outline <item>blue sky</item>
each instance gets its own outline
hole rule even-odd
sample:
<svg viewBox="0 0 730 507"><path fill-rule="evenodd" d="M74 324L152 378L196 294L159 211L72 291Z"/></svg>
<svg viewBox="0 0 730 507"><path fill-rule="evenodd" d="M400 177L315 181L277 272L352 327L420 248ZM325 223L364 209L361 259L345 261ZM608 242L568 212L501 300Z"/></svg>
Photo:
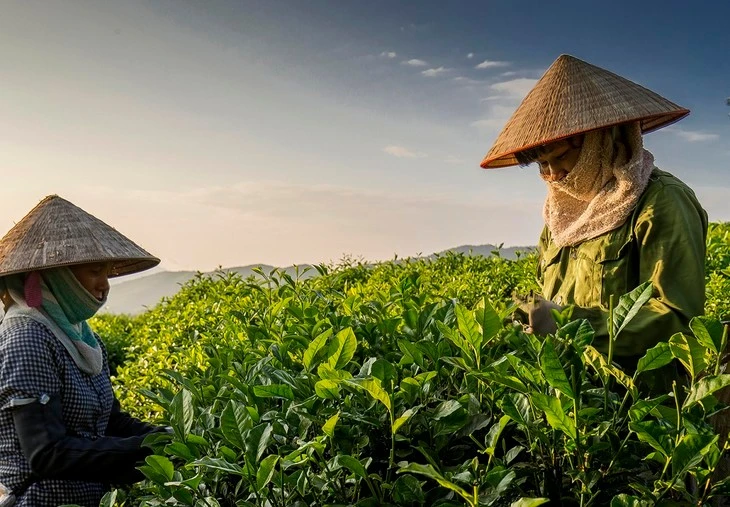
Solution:
<svg viewBox="0 0 730 507"><path fill-rule="evenodd" d="M558 55L567 53L627 77L692 110L687 119L644 138L659 167L674 173L694 188L712 220L730 220L730 108L724 104L730 93L730 3L726 2L430 1L184 1L180 0L74 1L13 0L4 3L0 26L0 60L4 65L0 96L0 228L4 233L46 194L57 193L113 225L162 259L166 269L202 269L262 262L280 265L336 260L346 253L372 260L434 252L462 244L534 245L542 225L541 208L546 191L534 167L483 171L478 164L520 100Z"/></svg>

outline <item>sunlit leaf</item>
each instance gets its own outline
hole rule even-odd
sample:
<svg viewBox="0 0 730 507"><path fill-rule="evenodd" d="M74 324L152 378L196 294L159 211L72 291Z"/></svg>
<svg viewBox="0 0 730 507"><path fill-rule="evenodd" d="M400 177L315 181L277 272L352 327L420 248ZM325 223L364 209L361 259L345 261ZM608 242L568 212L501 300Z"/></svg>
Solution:
<svg viewBox="0 0 730 507"><path fill-rule="evenodd" d="M478 355L481 348L483 337L473 313L460 304L456 304L454 311L457 319L457 326L463 338L470 346L470 351L472 356L475 357Z"/></svg>
<svg viewBox="0 0 730 507"><path fill-rule="evenodd" d="M434 469L432 465L425 465L413 463L409 463L409 464L400 468L398 473L411 473L423 475L438 482L442 486L455 492L465 499L471 499L471 495L466 490L450 481L449 481Z"/></svg>
<svg viewBox="0 0 730 507"><path fill-rule="evenodd" d="M312 367L317 354L323 349L329 338L332 335L333 331L331 328L326 330L313 339L304 353L303 360L304 367L308 370Z"/></svg>
<svg viewBox="0 0 730 507"><path fill-rule="evenodd" d="M387 408L388 412L392 412L392 403L389 395L382 387L380 380L376 378L365 379L356 384L364 389L374 398L382 403Z"/></svg>
<svg viewBox="0 0 730 507"><path fill-rule="evenodd" d="M620 296L618 304L614 309L613 320L614 337L617 337L620 333L631 321L636 315L644 304L652 297L653 291L653 286L651 282L645 282L627 294Z"/></svg>
<svg viewBox="0 0 730 507"><path fill-rule="evenodd" d="M690 393L685 400L683 404L684 408L688 408L710 395L721 389L730 385L730 374L722 374L716 376L706 377L699 380L691 386Z"/></svg>
<svg viewBox="0 0 730 507"><path fill-rule="evenodd" d="M723 325L717 320L701 316L692 318L690 324L690 328L699 343L706 348L717 354L720 350L722 346Z"/></svg>
<svg viewBox="0 0 730 507"><path fill-rule="evenodd" d="M262 491L270 482L275 472L275 467L281 457L273 453L262 460L257 471L256 478L256 483L257 491Z"/></svg>
<svg viewBox="0 0 730 507"><path fill-rule="evenodd" d="M681 477L690 468L700 463L704 457L710 450L711 446L716 443L719 438L718 435L685 434L674 449L672 453L672 473L674 477Z"/></svg>
<svg viewBox="0 0 730 507"><path fill-rule="evenodd" d="M642 358L640 358L637 365L636 374L660 368L670 363L674 358L667 342L659 342L657 345L648 350Z"/></svg>
<svg viewBox="0 0 730 507"><path fill-rule="evenodd" d="M329 380L321 380L315 383L315 392L318 397L326 399L338 399L340 391L339 383L337 381Z"/></svg>
<svg viewBox="0 0 730 507"><path fill-rule="evenodd" d="M340 331L330 343L330 348L328 358L328 364L335 369L341 369L348 364L353 357L357 348L357 339L352 329L348 327Z"/></svg>
<svg viewBox="0 0 730 507"><path fill-rule="evenodd" d="M484 298L480 307L475 310L475 317L482 329L482 337L481 346L484 347L503 329L502 319L487 298Z"/></svg>
<svg viewBox="0 0 730 507"><path fill-rule="evenodd" d="M336 414L329 418L326 422L322 427L323 432L332 439L334 436L334 430L337 423L339 419L340 413L341 412L337 412Z"/></svg>
<svg viewBox="0 0 730 507"><path fill-rule="evenodd" d="M544 395L539 393L535 393L531 395L531 400L535 407L544 412L548 423L553 429L561 431L571 438L576 440L577 434L574 421L565 414L561 401L558 398Z"/></svg>
<svg viewBox="0 0 730 507"><path fill-rule="evenodd" d="M539 359L541 367L548 383L555 389L572 399L575 399L575 394L562 366L554 347L554 338L547 338L543 346Z"/></svg>
<svg viewBox="0 0 730 507"><path fill-rule="evenodd" d="M396 419L393 424L392 433L396 434L402 425L405 423L419 410L420 406L416 407L410 408L403 412L403 414Z"/></svg>
<svg viewBox="0 0 730 507"><path fill-rule="evenodd" d="M177 438L184 441L192 427L194 416L192 397L191 393L187 389L183 389L175 395L170 405L170 423Z"/></svg>

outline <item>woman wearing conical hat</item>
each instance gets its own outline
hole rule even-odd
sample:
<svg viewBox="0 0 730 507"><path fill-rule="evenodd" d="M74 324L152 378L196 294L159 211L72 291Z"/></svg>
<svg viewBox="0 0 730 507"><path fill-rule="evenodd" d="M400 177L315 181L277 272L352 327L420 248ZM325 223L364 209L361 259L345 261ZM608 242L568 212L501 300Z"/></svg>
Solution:
<svg viewBox="0 0 730 507"><path fill-rule="evenodd" d="M690 318L703 314L705 298L704 266L707 217L693 191L676 177L655 167L653 155L642 146L642 135L682 119L689 111L628 80L565 54L557 59L515 111L481 164L484 169L537 163L548 190L543 212L545 225L539 241L539 275L543 296L526 308L532 328L537 334L556 331L550 310L574 304L573 318L587 318L596 332L594 343L604 354L608 348L607 316L611 294L617 298L647 281L653 282L654 295L622 332L615 343L614 358L630 371L647 349L681 331L687 331Z"/></svg>
<svg viewBox="0 0 730 507"><path fill-rule="evenodd" d="M147 434L161 429L135 419L122 411L112 391L105 349L86 321L104 305L109 291L108 277L138 272L155 266L160 261L104 223L58 196L50 196L43 200L0 241L0 278L5 291L6 313L0 325L0 480L6 501L14 497L17 506L55 506L60 504L97 505L111 485L135 482L144 478L136 468L150 451L140 445Z"/></svg>

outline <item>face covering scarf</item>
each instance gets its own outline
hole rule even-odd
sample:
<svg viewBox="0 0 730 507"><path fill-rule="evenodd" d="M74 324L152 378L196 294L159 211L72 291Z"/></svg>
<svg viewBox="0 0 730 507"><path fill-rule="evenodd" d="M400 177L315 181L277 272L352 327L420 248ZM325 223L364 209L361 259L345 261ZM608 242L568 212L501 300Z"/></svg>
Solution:
<svg viewBox="0 0 730 507"><path fill-rule="evenodd" d="M48 327L69 353L78 367L87 374L94 375L101 373L103 363L102 352L99 344L86 320L94 315L105 303L106 299L99 301L83 287L67 266L46 270L6 277L6 287L15 304L9 308L5 318L10 318L15 315L24 315Z"/></svg>
<svg viewBox="0 0 730 507"><path fill-rule="evenodd" d="M619 227L627 220L648 183L649 178L654 166L654 156L643 147L639 123L634 123L627 128L628 151L621 143L615 143L613 129L605 129L586 133L581 152L575 166L561 181L547 182L548 192L543 211L544 220L551 233L552 241L559 246L573 246Z"/></svg>

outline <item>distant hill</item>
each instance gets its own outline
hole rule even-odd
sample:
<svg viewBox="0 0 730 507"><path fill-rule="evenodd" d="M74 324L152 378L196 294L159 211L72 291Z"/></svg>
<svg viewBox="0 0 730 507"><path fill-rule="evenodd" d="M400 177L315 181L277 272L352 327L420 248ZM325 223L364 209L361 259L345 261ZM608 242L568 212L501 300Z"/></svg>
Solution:
<svg viewBox="0 0 730 507"><path fill-rule="evenodd" d="M101 311L105 313L137 315L155 306L164 298L174 296L179 290L182 285L196 276L197 272L193 271L175 271L153 270L148 273L123 278L112 282L112 287L107 303ZM516 259L518 250L524 252L534 250L534 247L518 247L500 248L494 245L464 245L429 256L430 258L450 252L461 253L468 255L478 255L489 256L499 249L499 256L509 259ZM273 270L274 266L257 264L253 265L221 269L222 272L235 272L244 278L256 274L253 268L259 268L266 272ZM298 268L301 277L301 272L309 266L301 265L296 267L292 266L283 269L289 274L293 276ZM307 277L316 275L316 270L312 269L302 277Z"/></svg>

